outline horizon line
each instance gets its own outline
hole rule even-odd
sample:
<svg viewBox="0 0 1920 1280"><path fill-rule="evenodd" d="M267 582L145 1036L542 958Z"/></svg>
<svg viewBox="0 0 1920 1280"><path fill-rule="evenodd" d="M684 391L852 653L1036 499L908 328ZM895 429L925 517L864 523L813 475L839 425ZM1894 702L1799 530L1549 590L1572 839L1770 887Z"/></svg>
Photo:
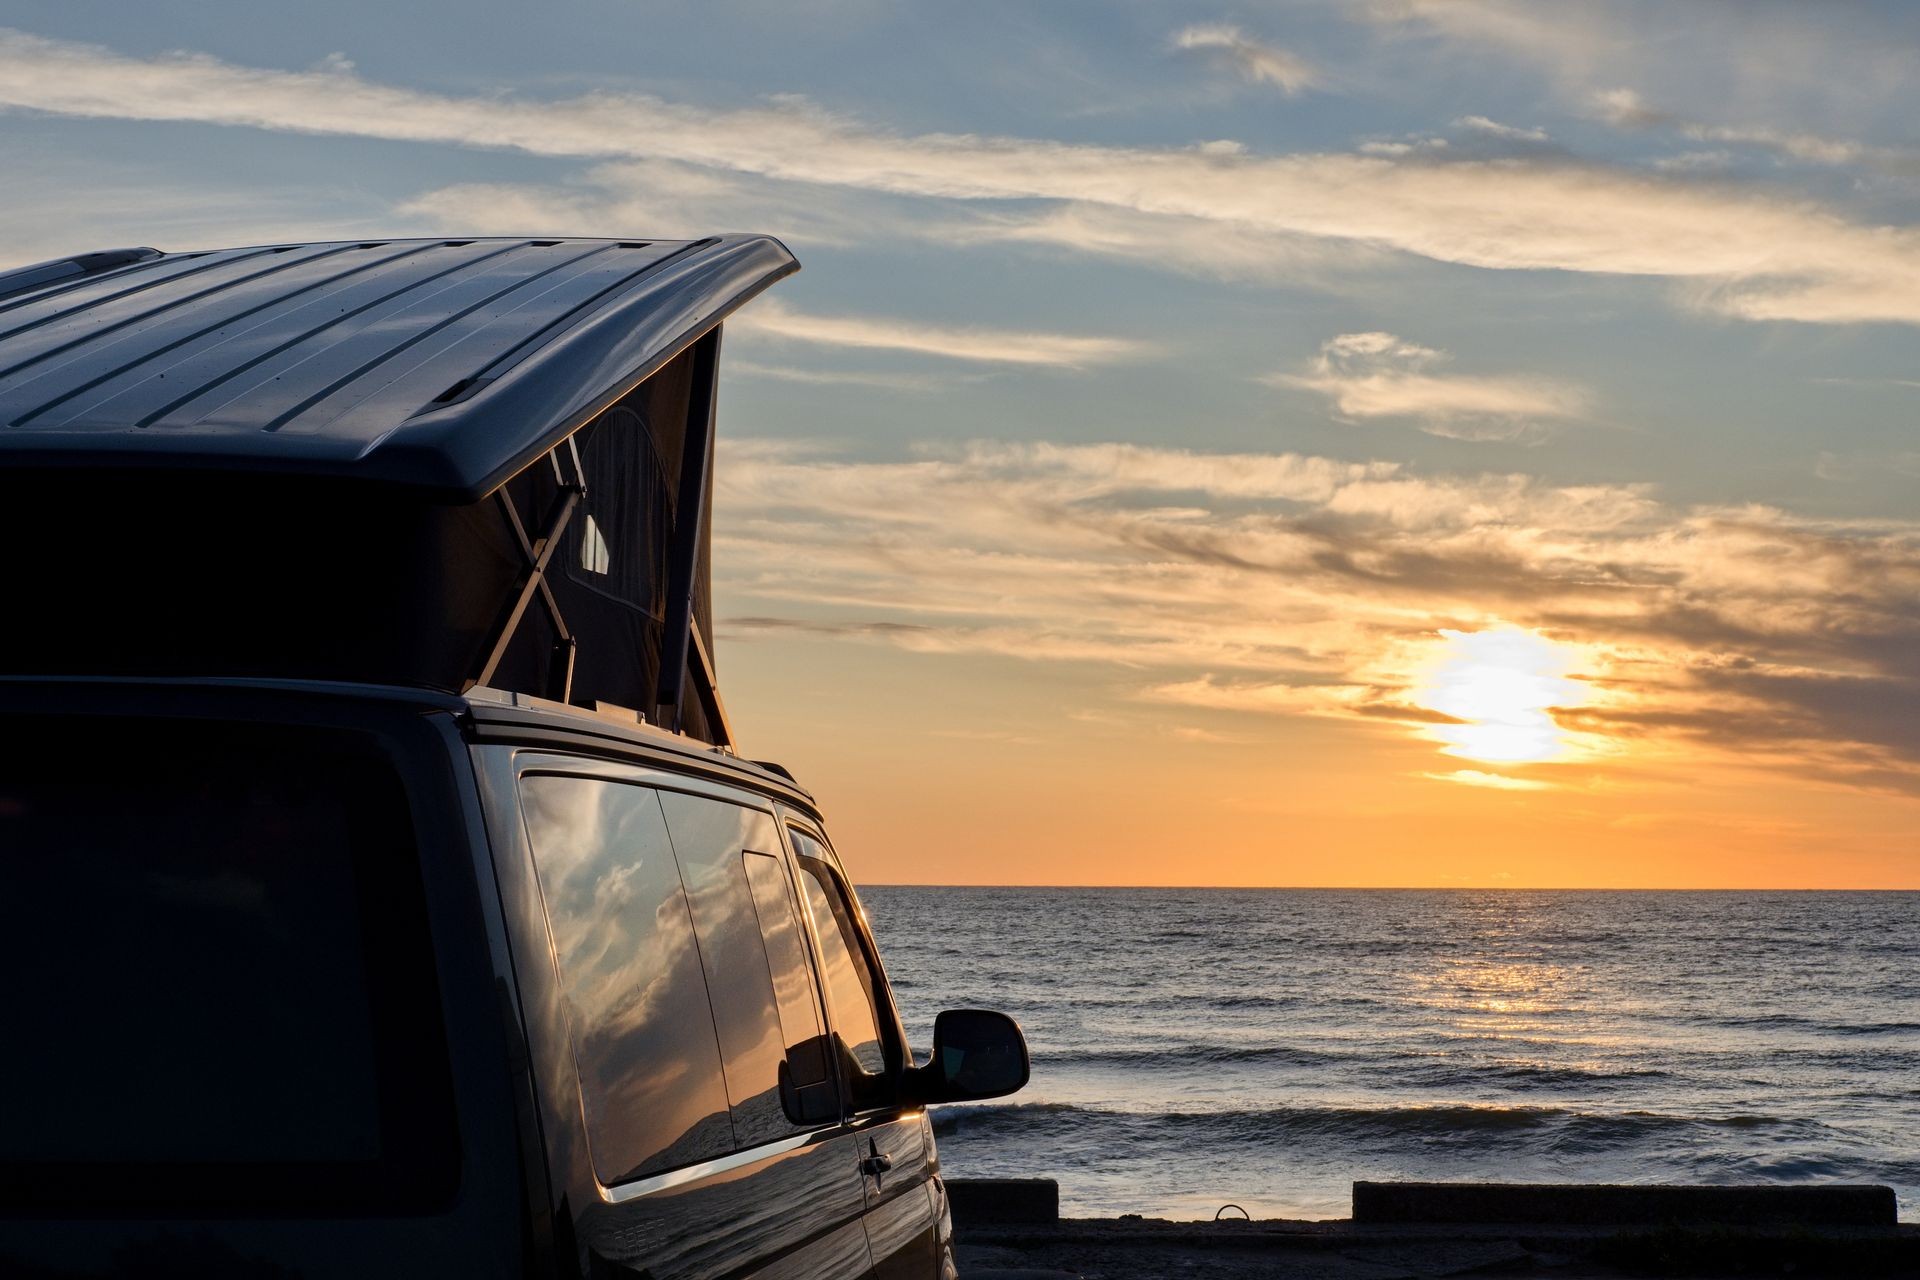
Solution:
<svg viewBox="0 0 1920 1280"><path fill-rule="evenodd" d="M865 881L863 887L879 888L1004 889L1108 889L1313 892L1473 892L1496 891L1591 893L1920 893L1920 887L1850 886L1805 887L1753 886L1553 886L1504 884L1492 885L1267 885L1154 883L1150 884L1038 883L960 883Z"/></svg>

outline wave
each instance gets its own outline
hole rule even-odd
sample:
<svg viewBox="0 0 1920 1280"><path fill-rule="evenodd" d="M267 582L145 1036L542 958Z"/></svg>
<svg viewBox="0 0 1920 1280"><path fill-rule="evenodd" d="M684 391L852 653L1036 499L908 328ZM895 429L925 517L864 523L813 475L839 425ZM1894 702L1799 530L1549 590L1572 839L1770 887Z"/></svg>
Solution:
<svg viewBox="0 0 1920 1280"><path fill-rule="evenodd" d="M1714 1025L1740 1029L1788 1027L1824 1034L1846 1036L1864 1036L1920 1033L1920 1022L1906 1021L1889 1021L1849 1022L1825 1021L1794 1014L1775 1013L1712 1019Z"/></svg>
<svg viewBox="0 0 1920 1280"><path fill-rule="evenodd" d="M1245 1063L1270 1063L1286 1065L1317 1066L1346 1062L1359 1063L1378 1058L1376 1053L1327 1051L1284 1045L1237 1046L1218 1044L1191 1043L1178 1046L1098 1049L1035 1054L1035 1064L1066 1066L1172 1067L1179 1068Z"/></svg>
<svg viewBox="0 0 1920 1280"><path fill-rule="evenodd" d="M1206 1005L1219 1009L1281 1009L1377 1006L1387 1003L1374 997L1351 995L1340 996L1326 995L1217 994L1201 997Z"/></svg>
<svg viewBox="0 0 1920 1280"><path fill-rule="evenodd" d="M1140 1112L1061 1103L941 1107L933 1117L937 1136L989 1140L1018 1134L1023 1140L1192 1141L1259 1147L1330 1141L1361 1146L1460 1144L1478 1146L1519 1143L1564 1154L1605 1150L1643 1143L1671 1143L1674 1138L1735 1130L1769 1131L1769 1136L1802 1140L1825 1128L1812 1121L1758 1114L1688 1116L1641 1111L1601 1112L1564 1107L1455 1104L1365 1107L1333 1105L1202 1111Z"/></svg>
<svg viewBox="0 0 1920 1280"><path fill-rule="evenodd" d="M1672 1072L1657 1068L1617 1068L1539 1063L1436 1062L1418 1072L1410 1082L1430 1087L1461 1087L1477 1085L1497 1085L1518 1088L1557 1089L1638 1087L1649 1081L1674 1078Z"/></svg>
<svg viewBox="0 0 1920 1280"><path fill-rule="evenodd" d="M1436 1050L1320 1049L1289 1045L1238 1045L1192 1043L1174 1046L1110 1048L1035 1054L1036 1065L1055 1068L1114 1067L1154 1070L1176 1070L1239 1065L1265 1065L1322 1069L1341 1068L1370 1075L1388 1074L1410 1086L1429 1089L1499 1085L1527 1088L1611 1087L1673 1077L1664 1069L1590 1066L1528 1062L1488 1062L1462 1058Z"/></svg>

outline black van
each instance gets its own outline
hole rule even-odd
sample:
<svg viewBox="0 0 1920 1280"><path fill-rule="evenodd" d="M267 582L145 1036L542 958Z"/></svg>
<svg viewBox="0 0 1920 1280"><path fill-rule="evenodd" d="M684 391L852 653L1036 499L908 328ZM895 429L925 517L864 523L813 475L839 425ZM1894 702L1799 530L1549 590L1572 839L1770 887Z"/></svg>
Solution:
<svg viewBox="0 0 1920 1280"><path fill-rule="evenodd" d="M953 1277L951 1230L926 1105L1012 1093L1027 1081L1026 1045L1002 1014L944 1012L918 1065L859 906L812 799L783 768L738 757L713 666L706 566L719 322L795 263L775 241L720 236L707 241L383 241L176 254L112 250L0 275L0 528L9 550L11 614L0 643L0 951L11 979L0 1071L0 1275L27 1277L164 1276Z"/></svg>

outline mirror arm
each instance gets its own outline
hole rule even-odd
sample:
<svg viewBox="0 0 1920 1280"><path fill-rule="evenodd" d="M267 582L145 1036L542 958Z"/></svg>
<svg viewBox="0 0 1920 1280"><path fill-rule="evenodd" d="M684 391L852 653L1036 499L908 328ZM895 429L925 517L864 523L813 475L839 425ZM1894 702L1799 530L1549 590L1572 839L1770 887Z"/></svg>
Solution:
<svg viewBox="0 0 1920 1280"><path fill-rule="evenodd" d="M923 1107L949 1101L943 1080L930 1064L919 1066L909 1065L902 1073L900 1083L902 1097L911 1106Z"/></svg>

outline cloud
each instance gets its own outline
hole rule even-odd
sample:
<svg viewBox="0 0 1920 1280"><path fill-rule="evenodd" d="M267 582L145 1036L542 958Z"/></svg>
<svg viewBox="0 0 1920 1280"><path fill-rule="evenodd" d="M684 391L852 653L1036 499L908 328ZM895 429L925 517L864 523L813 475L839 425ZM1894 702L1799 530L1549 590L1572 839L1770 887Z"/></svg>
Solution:
<svg viewBox="0 0 1920 1280"><path fill-rule="evenodd" d="M198 54L136 59L98 48L12 32L0 36L0 105L82 117L183 121L517 150L545 156L661 161L878 195L947 201L1041 200L1213 223L1219 234L1306 237L1495 270L1556 270L1655 277L1680 282L1682 303L1753 320L1920 322L1920 232L1909 226L1866 226L1807 202L1553 155L1436 161L1431 155L1261 154L1213 149L1124 148L966 134L899 135L788 100L743 110L713 110L636 94L601 93L560 101L442 95L381 85L346 71L280 71L241 67ZM1503 9L1503 22L1529 21Z"/></svg>
<svg viewBox="0 0 1920 1280"><path fill-rule="evenodd" d="M1806 131L1757 126L1717 125L1681 117L1673 112L1651 106L1633 89L1619 88L1598 92L1593 99L1594 115L1614 127L1640 130L1669 129L1697 142L1758 148L1807 163L1832 166L1872 163L1881 167L1910 170L1915 167L1916 154L1909 149L1872 147L1856 141L1825 136Z"/></svg>
<svg viewBox="0 0 1920 1280"><path fill-rule="evenodd" d="M1171 44L1177 50L1203 54L1216 64L1249 81L1272 84L1287 96L1295 96L1320 84L1322 77L1318 69L1301 57L1283 48L1253 39L1236 26L1224 23L1204 23L1187 26L1172 36Z"/></svg>
<svg viewBox="0 0 1920 1280"><path fill-rule="evenodd" d="M1582 75L1619 48L1621 40L1612 23L1595 6L1570 3L1543 6L1531 0L1360 0L1351 7L1357 17L1383 29L1421 32L1483 50L1493 47L1550 69L1562 77Z"/></svg>
<svg viewBox="0 0 1920 1280"><path fill-rule="evenodd" d="M717 475L716 566L739 612L929 654L983 654L1093 666L1148 705L1316 719L1432 752L1461 719L1426 706L1435 661L1450 652L1447 630L1480 636L1524 627L1568 655L1564 679L1579 687L1546 712L1593 768L1618 762L1631 776L1690 784L1708 769L1752 770L1858 789L1920 793L1920 523L1815 520L1766 507L1671 507L1642 485L1555 485L1511 473L1415 473L1404 466L1292 454L1219 454L1131 445L979 442L866 462L788 442L729 441Z"/></svg>
<svg viewBox="0 0 1920 1280"><path fill-rule="evenodd" d="M694 238L728 230L769 232L802 247L847 247L906 237L923 238L935 232L924 217L911 217L895 198L816 184L788 181L667 160L633 160L602 163L559 183L459 183L421 193L400 205L403 215L428 220L447 234L513 235L569 229L598 234L643 234L658 238Z"/></svg>
<svg viewBox="0 0 1920 1280"><path fill-rule="evenodd" d="M1649 106L1638 92L1629 88L1613 88L1596 92L1593 96L1593 113L1604 122L1616 127L1640 129L1664 126L1673 122L1672 115Z"/></svg>
<svg viewBox="0 0 1920 1280"><path fill-rule="evenodd" d="M1431 434L1474 440L1514 439L1537 433L1543 422L1576 417L1586 410L1590 397L1583 389L1545 379L1517 376L1478 376L1447 373L1440 369L1449 358L1444 352L1405 341L1388 332L1342 333L1324 343L1304 373L1274 375L1265 380L1271 384L1313 391L1328 398L1338 413L1349 418L1408 418Z"/></svg>
<svg viewBox="0 0 1920 1280"><path fill-rule="evenodd" d="M733 639L754 633L777 632L794 632L831 637L888 637L911 636L931 630L923 625L885 620L823 622L773 616L747 616L723 618L721 626Z"/></svg>
<svg viewBox="0 0 1920 1280"><path fill-rule="evenodd" d="M1298 288L1334 289L1358 272L1380 270L1391 256L1379 248L1353 241L1241 226L1224 229L1218 221L1204 217L1153 214L1083 202L1067 202L1038 210L987 214L928 225L927 234L951 244L1026 244L1059 248L1237 283L1282 283Z"/></svg>
<svg viewBox="0 0 1920 1280"><path fill-rule="evenodd" d="M1545 129L1536 127L1530 128L1508 125L1481 115L1468 115L1455 119L1454 126L1494 137L1511 141L1533 143L1545 143L1552 140Z"/></svg>
<svg viewBox="0 0 1920 1280"><path fill-rule="evenodd" d="M1147 345L1127 339L993 329L936 326L910 320L818 315L801 312L776 299L768 299L730 322L730 330L799 342L860 349L896 351L970 362L1075 368L1145 356Z"/></svg>
<svg viewBox="0 0 1920 1280"><path fill-rule="evenodd" d="M723 376L756 378L810 385L843 386L858 386L902 392L923 392L941 389L963 379L948 375L834 369L766 364L749 360L730 359L722 366ZM963 380L972 380L980 375L970 375Z"/></svg>
<svg viewBox="0 0 1920 1280"><path fill-rule="evenodd" d="M1622 5L1565 3L1547 6L1516 0L1382 0L1359 8L1360 15L1387 31L1422 32L1477 58L1502 52L1545 72L1569 104L1621 129L1672 131L1697 142L1762 150L1784 160L1823 166L1862 166L1903 175L1920 172L1920 151L1908 145L1879 145L1809 129L1805 121L1825 117L1857 125L1875 104L1900 104L1898 90L1910 80L1911 38L1901 18L1855 5L1844 22L1833 22L1815 5L1692 5L1680 19L1663 23L1659 40L1646 39L1646 26ZM1640 91L1618 84L1626 79L1665 87L1667 97L1692 103L1692 109L1648 101ZM1889 112L1888 128L1903 140L1908 131L1903 116ZM1712 123L1708 116L1742 117L1734 123Z"/></svg>
<svg viewBox="0 0 1920 1280"><path fill-rule="evenodd" d="M1734 162L1734 157L1731 151L1723 150L1692 150L1654 159L1654 166L1661 171L1680 173L1719 173L1731 168Z"/></svg>
<svg viewBox="0 0 1920 1280"><path fill-rule="evenodd" d="M799 248L871 246L878 242L954 245L1028 245L1141 264L1231 282L1281 282L1297 287L1332 289L1358 271L1378 270L1391 255L1355 242L1245 228L1225 236L1214 219L1149 214L1097 204L1066 202L1009 210L941 200L933 210L911 198L707 169L679 162L633 161L598 164L579 176L559 183L461 183L424 192L401 204L399 212L449 235L507 235L564 231L690 238L732 228L773 233Z"/></svg>
<svg viewBox="0 0 1920 1280"><path fill-rule="evenodd" d="M1464 769L1445 773L1424 772L1418 776L1434 780L1484 788L1515 791L1537 791L1553 789L1553 784L1536 779L1518 778L1476 770Z"/></svg>

